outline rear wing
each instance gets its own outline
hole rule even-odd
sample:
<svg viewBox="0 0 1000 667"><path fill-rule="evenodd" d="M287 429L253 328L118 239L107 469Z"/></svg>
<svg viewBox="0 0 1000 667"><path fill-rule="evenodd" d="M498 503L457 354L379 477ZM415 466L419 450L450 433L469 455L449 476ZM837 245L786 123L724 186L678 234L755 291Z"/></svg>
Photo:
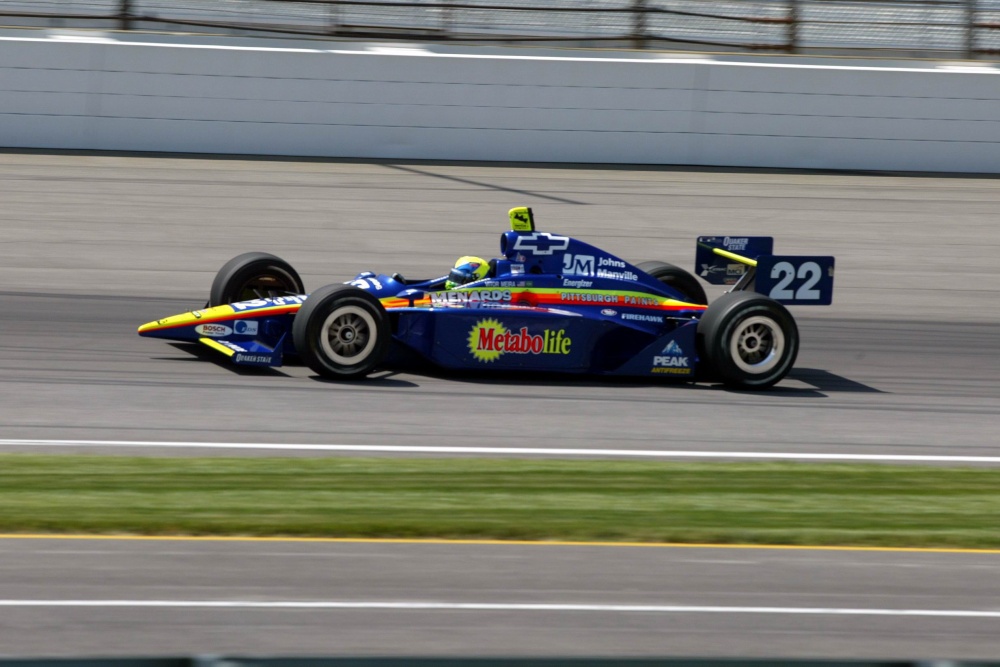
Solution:
<svg viewBox="0 0 1000 667"><path fill-rule="evenodd" d="M834 268L834 256L791 256L773 255L773 237L750 237L706 236L698 238L696 249L696 270L698 275L711 284L733 285L733 291L756 291L786 305L831 305L832 299Z"/></svg>

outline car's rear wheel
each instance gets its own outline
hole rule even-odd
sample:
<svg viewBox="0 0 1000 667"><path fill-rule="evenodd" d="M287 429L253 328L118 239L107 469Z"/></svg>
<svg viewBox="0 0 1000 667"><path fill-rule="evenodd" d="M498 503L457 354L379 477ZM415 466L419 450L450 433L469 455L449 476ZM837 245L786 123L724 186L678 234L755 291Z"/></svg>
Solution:
<svg viewBox="0 0 1000 667"><path fill-rule="evenodd" d="M699 322L698 331L699 350L711 373L728 386L744 389L760 389L770 387L785 377L792 367L797 356L799 345L799 337L796 323L786 308L778 302L757 293L740 291L725 294L711 304Z"/></svg>
<svg viewBox="0 0 1000 667"><path fill-rule="evenodd" d="M681 292L686 298L687 302L702 305L708 304L708 299L704 289L696 277L681 267L663 261L647 261L635 265L641 270L647 273L663 283Z"/></svg>
<svg viewBox="0 0 1000 667"><path fill-rule="evenodd" d="M292 327L293 339L297 353L313 371L326 378L348 380L362 378L375 369L385 358L388 352L391 334L388 318L379 300L353 285L328 285L311 293L295 316Z"/></svg>
<svg viewBox="0 0 1000 667"><path fill-rule="evenodd" d="M208 307L262 298L270 298L292 294L304 294L305 290L303 282L299 275L289 263L274 255L261 252L250 252L239 255L228 262L218 271L211 287Z"/></svg>

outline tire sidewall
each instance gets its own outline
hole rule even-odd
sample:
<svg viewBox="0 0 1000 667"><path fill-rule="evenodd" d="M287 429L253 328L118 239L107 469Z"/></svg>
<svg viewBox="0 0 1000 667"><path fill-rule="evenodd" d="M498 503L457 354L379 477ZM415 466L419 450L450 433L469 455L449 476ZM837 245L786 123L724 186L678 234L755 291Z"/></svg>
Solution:
<svg viewBox="0 0 1000 667"><path fill-rule="evenodd" d="M376 298L356 287L348 285L329 285L310 294L296 315L292 325L293 340L298 354L312 370L324 377L338 379L357 379L365 376L375 369L386 357L390 344L391 332L387 316L384 309ZM328 343L327 331L332 322L343 315L354 315L363 320L369 330L370 344L365 346L364 353L351 364L339 359Z"/></svg>
<svg viewBox="0 0 1000 667"><path fill-rule="evenodd" d="M737 292L724 295L710 306L699 324L698 333L701 354L708 365L709 375L730 386L747 389L760 389L772 386L784 378L793 366L798 354L799 340L797 326L792 316L783 305L767 297L755 293ZM755 373L744 368L734 359L734 338L750 320L771 327L783 341L781 350L775 363L762 372Z"/></svg>

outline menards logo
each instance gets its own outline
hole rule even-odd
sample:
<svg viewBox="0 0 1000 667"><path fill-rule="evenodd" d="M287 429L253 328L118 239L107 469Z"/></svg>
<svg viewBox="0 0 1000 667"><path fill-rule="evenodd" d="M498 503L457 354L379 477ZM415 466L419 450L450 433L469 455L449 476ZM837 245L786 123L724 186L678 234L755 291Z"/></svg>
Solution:
<svg viewBox="0 0 1000 667"><path fill-rule="evenodd" d="M505 326L495 319L484 319L476 323L470 332L468 341L470 352L476 360L484 362L493 362L503 354L553 354L568 355L573 340L565 335L565 330L554 331L546 329L540 334L531 334L526 327L521 327L518 332L511 332Z"/></svg>

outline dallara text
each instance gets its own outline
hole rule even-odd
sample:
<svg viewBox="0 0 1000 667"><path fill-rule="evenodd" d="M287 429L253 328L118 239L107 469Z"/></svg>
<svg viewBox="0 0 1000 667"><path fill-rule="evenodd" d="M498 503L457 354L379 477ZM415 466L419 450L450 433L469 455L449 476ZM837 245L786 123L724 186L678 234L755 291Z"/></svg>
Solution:
<svg viewBox="0 0 1000 667"><path fill-rule="evenodd" d="M776 256L771 237L700 236L696 249L696 273L708 283L732 286L710 305L699 279L682 268L658 260L632 264L572 237L536 231L531 209L520 207L510 210L511 230L501 234L499 258L462 257L448 275L428 280L408 280L397 274L362 273L348 283L325 286L307 295L298 273L279 257L257 252L240 255L223 266L214 280L207 307L143 324L138 331L143 336L202 343L243 366L280 366L285 355L297 355L315 372L330 379L356 379L416 356L443 368L572 373L720 382L736 388L766 388L781 380L791 370L799 348L798 326L784 305L829 305L832 299L834 259L827 256Z"/></svg>

